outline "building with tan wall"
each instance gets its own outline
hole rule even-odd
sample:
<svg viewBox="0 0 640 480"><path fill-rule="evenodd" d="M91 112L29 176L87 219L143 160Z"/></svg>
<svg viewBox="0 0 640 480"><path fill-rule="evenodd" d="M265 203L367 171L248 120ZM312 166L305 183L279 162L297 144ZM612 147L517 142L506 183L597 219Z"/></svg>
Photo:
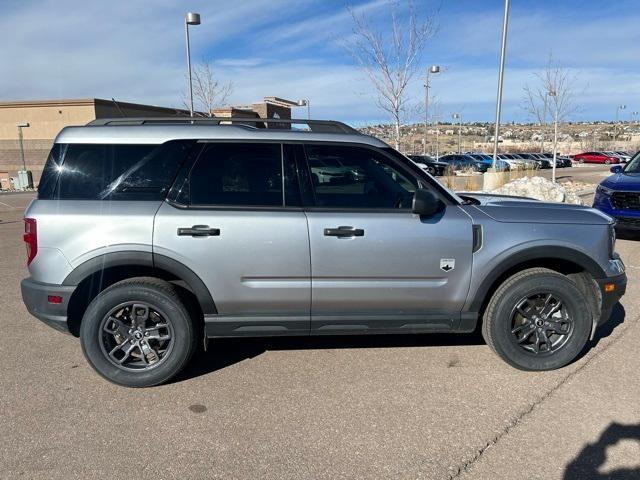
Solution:
<svg viewBox="0 0 640 480"><path fill-rule="evenodd" d="M8 178L17 176L17 170L22 170L19 141L18 123L28 123L29 127L22 128L26 168L33 172L34 183L38 183L46 159L54 138L63 127L74 125L83 125L98 118L121 117L150 117L188 115L188 111L184 110L108 100L93 98L88 99L72 99L0 102L0 180L4 189L9 188Z"/></svg>
<svg viewBox="0 0 640 480"><path fill-rule="evenodd" d="M94 98L87 99L72 99L0 102L0 180L2 189L10 188L9 177L17 177L17 171L23 169L20 152L18 124L29 123L28 127L22 128L26 169L33 172L33 182L37 185L45 162L55 136L66 126L83 125L100 118L137 117L155 117L188 116L189 112L185 110ZM214 116L228 117L267 118L291 118L291 107L298 103L275 97L265 97L263 101L244 106L220 108L212 112Z"/></svg>

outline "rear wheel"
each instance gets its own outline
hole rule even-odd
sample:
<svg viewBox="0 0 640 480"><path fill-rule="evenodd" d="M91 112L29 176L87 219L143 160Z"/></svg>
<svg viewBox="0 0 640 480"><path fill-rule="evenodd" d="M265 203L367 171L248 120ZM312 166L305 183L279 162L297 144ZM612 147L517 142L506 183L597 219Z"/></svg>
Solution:
<svg viewBox="0 0 640 480"><path fill-rule="evenodd" d="M186 365L195 349L197 335L188 312L171 284L154 278L134 278L117 283L100 293L87 308L81 324L80 337L84 354L91 366L101 375L111 382L130 387L143 387L157 385L170 379Z"/></svg>
<svg viewBox="0 0 640 480"><path fill-rule="evenodd" d="M605 162L606 165L610 165L611 164L611 160L610 159L606 159Z"/></svg>
<svg viewBox="0 0 640 480"><path fill-rule="evenodd" d="M567 277L554 271L542 268L533 268L518 273L507 280L500 286L491 299L485 313L482 332L487 344L505 361L516 368L523 370L553 370L564 366L574 360L587 343L592 323L592 319L586 299L574 282Z"/></svg>

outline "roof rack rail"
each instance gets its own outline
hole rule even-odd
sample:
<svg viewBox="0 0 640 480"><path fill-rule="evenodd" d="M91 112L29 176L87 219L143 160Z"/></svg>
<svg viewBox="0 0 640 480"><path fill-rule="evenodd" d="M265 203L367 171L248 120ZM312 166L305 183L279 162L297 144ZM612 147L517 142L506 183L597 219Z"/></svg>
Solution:
<svg viewBox="0 0 640 480"><path fill-rule="evenodd" d="M226 117L177 117L145 117L105 118L97 119L87 123L87 126L118 126L141 125L173 125L186 124L209 125L238 125L258 129L269 129L292 130L291 125L296 124L308 125L309 131L323 133L361 134L357 130L341 122L326 120L292 119L260 118Z"/></svg>

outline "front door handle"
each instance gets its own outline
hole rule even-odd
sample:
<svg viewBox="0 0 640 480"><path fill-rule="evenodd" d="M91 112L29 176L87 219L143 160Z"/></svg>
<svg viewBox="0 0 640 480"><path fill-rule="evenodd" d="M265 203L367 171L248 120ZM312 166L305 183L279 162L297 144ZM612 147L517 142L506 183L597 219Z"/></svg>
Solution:
<svg viewBox="0 0 640 480"><path fill-rule="evenodd" d="M211 228L207 225L195 225L191 227L183 227L177 229L177 235L180 236L204 237L207 236L220 236L220 229L216 228Z"/></svg>
<svg viewBox="0 0 640 480"><path fill-rule="evenodd" d="M360 237L364 236L364 229L357 229L351 226L340 226L336 228L324 228L324 236L334 236L339 238Z"/></svg>

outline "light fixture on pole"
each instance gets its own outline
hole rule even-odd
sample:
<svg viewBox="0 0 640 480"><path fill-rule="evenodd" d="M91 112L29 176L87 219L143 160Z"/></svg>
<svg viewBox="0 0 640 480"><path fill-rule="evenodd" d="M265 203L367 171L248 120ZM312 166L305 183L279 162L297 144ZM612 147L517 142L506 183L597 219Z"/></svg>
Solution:
<svg viewBox="0 0 640 480"><path fill-rule="evenodd" d="M552 101L554 106L554 131L553 154L552 177L552 182L556 182L556 173L557 151L558 129L558 104L556 91L552 91L548 91L548 96L552 97Z"/></svg>
<svg viewBox="0 0 640 480"><path fill-rule="evenodd" d="M461 133L462 117L460 113L453 113L452 116L453 119L458 119L459 124L458 133L458 154L462 153L461 152Z"/></svg>
<svg viewBox="0 0 640 480"><path fill-rule="evenodd" d="M618 131L618 124L619 112L626 109L626 104L622 104L616 107L616 115L614 129L614 139L613 144L614 142L614 149L615 147L615 142L617 141Z"/></svg>
<svg viewBox="0 0 640 480"><path fill-rule="evenodd" d="M506 46L508 26L509 4L509 0L505 0L503 18L502 37L500 62L497 97L496 102L496 116L494 132L494 142L493 163L492 167L495 172L497 161L498 146L500 131L500 126L501 108L504 70L506 55Z"/></svg>
<svg viewBox="0 0 640 480"><path fill-rule="evenodd" d="M638 111L632 111L631 114L631 119L632 123L638 122L637 121L637 117L639 113Z"/></svg>
<svg viewBox="0 0 640 480"><path fill-rule="evenodd" d="M424 128L423 151L423 155L426 155L427 141L428 119L429 92L430 84L430 74L435 74L440 73L440 65L431 65L427 70L425 85L425 117Z"/></svg>
<svg viewBox="0 0 640 480"><path fill-rule="evenodd" d="M307 119L310 119L310 100L308 99L300 99L299 101L298 99L297 105L301 107L306 106L307 108Z"/></svg>
<svg viewBox="0 0 640 480"><path fill-rule="evenodd" d="M190 116L193 117L194 111L193 97L192 76L191 65L190 50L189 29L189 25L200 25L201 23L200 14L190 12L185 15L185 27L186 49L187 58L188 76L189 84L190 112Z"/></svg>

